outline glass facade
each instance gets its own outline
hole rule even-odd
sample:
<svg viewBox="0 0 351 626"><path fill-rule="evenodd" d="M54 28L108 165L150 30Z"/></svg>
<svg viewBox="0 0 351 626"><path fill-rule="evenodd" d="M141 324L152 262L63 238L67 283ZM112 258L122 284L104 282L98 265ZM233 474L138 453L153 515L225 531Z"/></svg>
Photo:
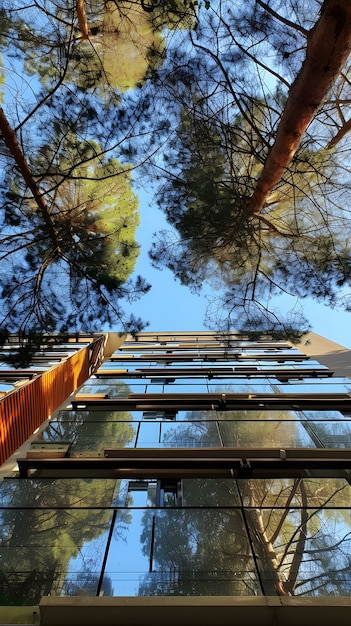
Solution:
<svg viewBox="0 0 351 626"><path fill-rule="evenodd" d="M351 380L335 376L326 368L283 342L249 340L207 334L156 336L142 332L124 343L39 431L33 439L25 457L18 460L19 471L0 481L1 571L0 592L2 605L36 605L42 596L340 596L351 595L351 501L350 468L344 457L351 445Z"/></svg>

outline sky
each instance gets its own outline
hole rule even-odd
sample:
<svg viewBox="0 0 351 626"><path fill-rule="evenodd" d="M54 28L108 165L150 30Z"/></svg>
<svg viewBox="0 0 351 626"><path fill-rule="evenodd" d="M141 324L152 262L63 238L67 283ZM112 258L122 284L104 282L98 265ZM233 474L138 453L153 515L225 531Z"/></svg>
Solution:
<svg viewBox="0 0 351 626"><path fill-rule="evenodd" d="M210 290L205 288L204 295L193 295L188 288L176 281L172 272L166 269L159 270L152 268L148 254L154 233L168 227L162 212L156 207L151 194L145 191L136 190L140 199L140 224L136 237L141 249L135 271L147 279L152 285L150 292L142 297L132 307L133 312L149 323L147 330L156 331L188 331L211 330L204 326L204 317L207 304L206 293L210 295ZM351 313L335 310L309 299L300 302L295 298L290 298L289 308L298 307L303 307L305 314L312 327L312 331L351 349ZM282 301L280 297L278 304Z"/></svg>
<svg viewBox="0 0 351 626"><path fill-rule="evenodd" d="M137 239L142 248L136 267L136 272L147 279L152 285L151 291L132 306L133 313L149 323L148 329L158 331L187 330L194 331L206 329L204 325L204 318L207 305L206 294L196 295L191 293L189 289L180 285L175 279L171 271L166 269L158 270L152 268L148 255L148 251L151 245L153 233L167 227L163 214L156 206L151 197L144 188L142 192L136 190L140 198L140 218L141 224L137 233ZM303 303L304 311L312 326L312 330L342 345L351 348L351 313L333 310L309 299L305 299ZM17 98L20 92L22 98L30 98L35 85L35 77L27 83L27 78L20 84L18 75L10 72L7 78L7 99ZM288 308L303 306L296 299L292 299ZM211 295L208 287L207 294Z"/></svg>

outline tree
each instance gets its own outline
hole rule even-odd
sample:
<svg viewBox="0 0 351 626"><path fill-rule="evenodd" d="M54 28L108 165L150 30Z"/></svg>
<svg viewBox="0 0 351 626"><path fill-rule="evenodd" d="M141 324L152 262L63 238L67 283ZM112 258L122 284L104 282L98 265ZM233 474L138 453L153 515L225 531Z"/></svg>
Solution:
<svg viewBox="0 0 351 626"><path fill-rule="evenodd" d="M89 87L98 90L102 95L106 95L106 87L123 92L129 89L133 89L144 82L149 74L163 62L165 41L160 32L153 27L149 14L145 12L139 3L133 2L124 2L117 5L113 2L105 2L98 13L96 6L92 6L86 17L87 22L83 27L84 31L82 40L78 40L72 53L69 74L71 80L85 88ZM41 70L44 79L47 72L44 66ZM117 54L119 61L115 63Z"/></svg>
<svg viewBox="0 0 351 626"><path fill-rule="evenodd" d="M275 141L270 151L248 205L248 213L256 213L263 209L270 193L279 181L290 163L300 143L302 136L313 119L318 108L326 97L345 64L351 51L351 8L348 0L325 0L321 8L321 14L313 29L308 33L306 53L306 57L301 69L289 91L289 95L277 131Z"/></svg>
<svg viewBox="0 0 351 626"><path fill-rule="evenodd" d="M206 30L204 24L195 35L190 32L191 48L185 39L180 53L173 56L173 68L161 73L159 87L167 106L180 120L170 139L163 161L154 161L161 182L157 198L174 230L160 235L150 252L155 264L170 267L181 282L197 289L207 280L218 294L208 309L208 325L222 322L225 327L282 329L294 326L294 319L284 320L277 309L268 304L272 296L285 292L300 298L311 296L335 306L341 302L349 308L349 300L340 289L349 286L351 253L348 239L344 235L349 216L344 201L344 168L333 148L342 137L337 131L334 141L326 142L327 120L336 121L347 69L341 81L338 77L349 48L348 19L340 25L345 39L340 36L340 49L325 73L322 65L318 68L326 76L326 82L315 95L316 108L304 115L306 100L300 96L310 72L312 62L316 62L316 48L320 33L336 16L333 3L325 2L321 17L310 31L286 18L282 9L279 15L269 4L258 2L262 10L261 18L253 15L256 7L246 5L242 11L229 8L227 17L222 2L220 11L213 10ZM287 22L294 37L308 41L305 62L292 87L273 65L269 67L265 61L268 46L276 55L285 45L277 29ZM274 165L274 184L265 188L267 192L259 207L256 203L264 179L271 176L275 151L284 152L281 136L286 136L287 126L297 139L280 170ZM271 44L260 41L257 31L271 32L273 20L276 24ZM207 49L210 33L217 45ZM301 139L303 132L314 116L310 131ZM179 64L187 50L187 66ZM303 115L306 125L296 129ZM243 85L243 76L250 77ZM329 98L322 107L322 98Z"/></svg>
<svg viewBox="0 0 351 626"><path fill-rule="evenodd" d="M7 277L3 280L2 299L5 312L2 323L9 329L29 328L51 330L66 330L78 324L91 328L91 324L109 322L114 318L122 325L140 327L140 322L123 314L117 300L123 297L132 298L148 290L149 286L138 276L133 284L129 279L139 251L134 236L138 223L137 200L131 190L129 168L121 166L117 160L100 158L101 150L96 142L79 141L70 132L53 140L53 144L40 146L37 156L31 155L31 169L3 112L0 121L6 144L19 169L20 178L7 178L8 187L3 191L5 214L1 244L2 260L7 266ZM26 196L26 186L30 189L31 195ZM32 168L38 170L35 178L32 172ZM40 178L40 188L36 181Z"/></svg>
<svg viewBox="0 0 351 626"><path fill-rule="evenodd" d="M22 12L16 12L13 29L19 33L17 56L22 52L26 71L31 75L40 75L43 85L48 86L60 80L63 84L76 86L85 91L88 90L104 102L116 104L119 100L119 93L143 84L149 74L162 64L165 52L165 39L161 31L161 27L154 24L150 13L145 11L139 2L124 1L118 4L112 1L92 3L84 0L77 0L74 8L64 0L57 4L43 0L35 4L35 8L22 6ZM28 15L33 16L34 11L38 20L28 29ZM38 44L44 54L38 55ZM164 7L161 12L167 18Z"/></svg>
<svg viewBox="0 0 351 626"><path fill-rule="evenodd" d="M147 0L141 0L141 5L144 11L152 15L151 16L153 26L156 30L160 30L164 28L173 29L191 29L195 28L198 22L198 18L197 14L198 4L197 0L194 1L190 0L167 0L162 2L159 0L151 0L151 2Z"/></svg>

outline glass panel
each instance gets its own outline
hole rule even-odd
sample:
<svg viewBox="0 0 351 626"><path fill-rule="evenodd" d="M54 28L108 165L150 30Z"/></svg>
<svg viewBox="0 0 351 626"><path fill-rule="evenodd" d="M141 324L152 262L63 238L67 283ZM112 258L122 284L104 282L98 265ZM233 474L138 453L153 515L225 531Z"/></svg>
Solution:
<svg viewBox="0 0 351 626"><path fill-rule="evenodd" d="M252 393L272 393L272 388L270 384L266 381L264 382L260 379L250 379L244 380L240 382L235 379L231 379L231 381L227 383L223 383L218 380L210 382L208 386L210 392L215 393L245 393L243 394Z"/></svg>
<svg viewBox="0 0 351 626"><path fill-rule="evenodd" d="M183 393L189 393L187 394L196 393L208 393L207 383L201 384L196 382L196 378L192 380L194 381L190 383L190 378L188 384L181 382L165 385L164 386L164 394Z"/></svg>
<svg viewBox="0 0 351 626"><path fill-rule="evenodd" d="M275 382L274 378L267 377L263 377L257 378L259 377L250 378L249 376L241 375L243 376L232 378L234 377L223 378L219 379L219 378L214 379L209 381L209 385L224 385L226 384L231 385L242 386L251 385L264 386Z"/></svg>
<svg viewBox="0 0 351 626"><path fill-rule="evenodd" d="M127 397L131 393L136 393L141 394L145 393L146 387L146 383L132 384L128 381L123 382L118 379L112 379L109 383L109 379L94 379L93 384L87 383L82 386L79 390L78 395L102 394L111 398L118 397Z"/></svg>
<svg viewBox="0 0 351 626"><path fill-rule="evenodd" d="M94 507L110 507L112 502L113 496L116 486L120 482L113 479L87 479L77 478L73 480L69 478L65 479L38 479L34 478L23 480L15 478L3 480L0 484L0 506L11 508L25 507L48 508L59 508L63 507L78 508L93 506Z"/></svg>
<svg viewBox="0 0 351 626"><path fill-rule="evenodd" d="M113 506L118 507L152 507L156 506L157 479L122 479L116 487L113 503Z"/></svg>
<svg viewBox="0 0 351 626"><path fill-rule="evenodd" d="M264 508L280 507L284 508L288 505L295 507L301 506L302 502L301 483L303 483L303 488L308 500L308 504L313 508L321 507L326 508L349 508L351 500L351 487L345 479L341 478L305 478L301 479L285 478L268 478L266 479L243 479L237 480L238 488L243 502L243 506L248 507L258 504Z"/></svg>
<svg viewBox="0 0 351 626"><path fill-rule="evenodd" d="M351 422L348 421L344 422L319 422L315 421L313 422L308 422L307 426L311 429L311 433L315 435L324 447L335 448L351 448Z"/></svg>
<svg viewBox="0 0 351 626"><path fill-rule="evenodd" d="M161 422L158 421L154 422L144 422L146 421L140 423L138 437L136 447L159 447L160 443L160 434Z"/></svg>
<svg viewBox="0 0 351 626"><path fill-rule="evenodd" d="M187 420L191 421L204 420L212 420L216 419L216 411L212 410L196 410L190 411L180 410L177 412L176 421Z"/></svg>
<svg viewBox="0 0 351 626"><path fill-rule="evenodd" d="M91 420L69 422L65 420L64 422L51 422L42 434L43 441L64 441L71 444L70 453L73 454L87 453L97 455L102 455L105 448L114 447L128 447L133 446L135 441L138 423L127 421L103 421L95 422Z"/></svg>
<svg viewBox="0 0 351 626"><path fill-rule="evenodd" d="M316 361L312 360L307 360L302 362L288 361L284 363L276 362L268 361L270 362L257 362L260 370L271 369L273 367L279 371L279 369L288 370L310 369L317 370L327 370L328 368L324 365L321 364Z"/></svg>
<svg viewBox="0 0 351 626"><path fill-rule="evenodd" d="M241 512L225 509L220 510L188 509L163 509L129 510L131 521L125 541L113 532L105 573L112 581L112 595L132 596L185 595L257 595L261 593Z"/></svg>
<svg viewBox="0 0 351 626"><path fill-rule="evenodd" d="M147 369L150 367L156 367L158 368L163 367L163 362L151 361L142 361L142 362L135 360L129 360L125 361L121 360L114 361L108 361L102 364L99 369L125 369L131 372L142 369Z"/></svg>
<svg viewBox="0 0 351 626"><path fill-rule="evenodd" d="M113 532L104 575L104 583L106 579L112 583L110 595L117 596L134 596L138 595L140 577L149 570L149 553L144 549L143 542L141 535L143 531L143 521L145 514L145 510L132 509L128 509L128 531L123 537L118 533ZM116 523L118 527L125 513L122 509L117 510Z"/></svg>
<svg viewBox="0 0 351 626"><path fill-rule="evenodd" d="M221 479L203 478L199 479L196 478L192 479L182 479L182 492L183 498L182 507L194 506L199 507L240 506L240 500L235 479Z"/></svg>
<svg viewBox="0 0 351 626"><path fill-rule="evenodd" d="M164 391L164 387L162 384L158 384L155 383L151 384L147 384L146 388L145 393L153 394L154 393L161 393L161 395Z"/></svg>
<svg viewBox="0 0 351 626"><path fill-rule="evenodd" d="M306 431L303 423L299 422L285 421L280 422L278 421L261 422L253 421L224 421L218 423L223 443L224 446L245 447L260 447L264 448L281 447L315 447L315 443Z"/></svg>
<svg viewBox="0 0 351 626"><path fill-rule="evenodd" d="M180 422L162 422L161 444L165 447L217 447L221 445L216 422Z"/></svg>
<svg viewBox="0 0 351 626"><path fill-rule="evenodd" d="M128 507L140 507L144 508L147 506L148 496L148 484L145 480L143 485L141 485L139 480L139 485L134 485L130 481L129 486L129 490L128 494L129 498L129 502Z"/></svg>
<svg viewBox="0 0 351 626"><path fill-rule="evenodd" d="M177 382L183 384L203 384L207 382L206 376L200 373L199 374L195 373L194 375L189 374L189 372L179 373L175 373L168 369L160 373L153 373L151 372L147 379L154 383L161 383L166 386L176 384Z"/></svg>
<svg viewBox="0 0 351 626"><path fill-rule="evenodd" d="M0 550L2 573L0 588L3 602L9 605L15 604L32 605L38 604L42 595L62 595L77 593L81 590L96 593L97 588L96 583L99 577L108 531L112 517L111 510L91 509L84 510L42 509L3 510L0 514L0 520L2 531Z"/></svg>
<svg viewBox="0 0 351 626"><path fill-rule="evenodd" d="M276 421L291 420L296 421L304 418L302 412L285 410L277 410L267 409L259 411L260 410L247 410L246 409L235 411L231 410L227 411L217 411L217 416L219 420L237 420L268 421L272 420Z"/></svg>
<svg viewBox="0 0 351 626"><path fill-rule="evenodd" d="M60 411L56 420L57 423L63 424L67 421L68 422L79 421L77 422L90 421L100 421L104 422L113 421L131 421L135 419L138 420L142 419L142 411L110 410L97 410L93 409L91 410L66 410Z"/></svg>
<svg viewBox="0 0 351 626"><path fill-rule="evenodd" d="M344 481L323 479L307 480L298 480L239 481L240 489L244 490L245 502L247 507L246 515L262 579L265 594L322 596L329 595L350 595L351 523L351 509L335 508L350 504L350 488Z"/></svg>
<svg viewBox="0 0 351 626"><path fill-rule="evenodd" d="M10 384L2 383L0 381L0 392L5 392L12 391L14 388L14 386Z"/></svg>
<svg viewBox="0 0 351 626"><path fill-rule="evenodd" d="M351 392L351 381L347 378L348 382L343 382L343 379L336 379L333 383L333 379L317 378L319 379L307 379L303 382L297 383L294 382L274 385L274 387L282 393L306 393L324 394L328 393L332 394L337 393L343 393L345 394Z"/></svg>
<svg viewBox="0 0 351 626"><path fill-rule="evenodd" d="M346 421L346 419L351 419L350 417L346 418L342 413L338 411L328 410L311 410L313 411L307 410L303 410L302 412L307 419L312 421L319 420L341 420Z"/></svg>
<svg viewBox="0 0 351 626"><path fill-rule="evenodd" d="M111 582L106 576L102 582L101 589L99 588L99 584L103 562L107 547L108 539L113 518L113 513L106 511L105 520L101 517L101 511L90 510L90 515L89 522L93 531L92 536L85 541L80 549L73 554L68 564L68 573L65 580L61 595L68 596L76 595L85 596L109 595L112 588ZM118 526L113 529L123 537L126 532L128 521L128 514L124 511L120 518Z"/></svg>

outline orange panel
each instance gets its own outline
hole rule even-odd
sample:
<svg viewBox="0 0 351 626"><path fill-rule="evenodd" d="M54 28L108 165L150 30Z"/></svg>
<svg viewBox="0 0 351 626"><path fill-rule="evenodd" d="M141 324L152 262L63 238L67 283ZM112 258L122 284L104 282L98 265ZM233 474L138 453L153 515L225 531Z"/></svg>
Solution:
<svg viewBox="0 0 351 626"><path fill-rule="evenodd" d="M96 370L99 365L103 347L104 338L99 338L92 344L81 349L68 358L9 394L0 400L0 464L10 457L57 408Z"/></svg>

